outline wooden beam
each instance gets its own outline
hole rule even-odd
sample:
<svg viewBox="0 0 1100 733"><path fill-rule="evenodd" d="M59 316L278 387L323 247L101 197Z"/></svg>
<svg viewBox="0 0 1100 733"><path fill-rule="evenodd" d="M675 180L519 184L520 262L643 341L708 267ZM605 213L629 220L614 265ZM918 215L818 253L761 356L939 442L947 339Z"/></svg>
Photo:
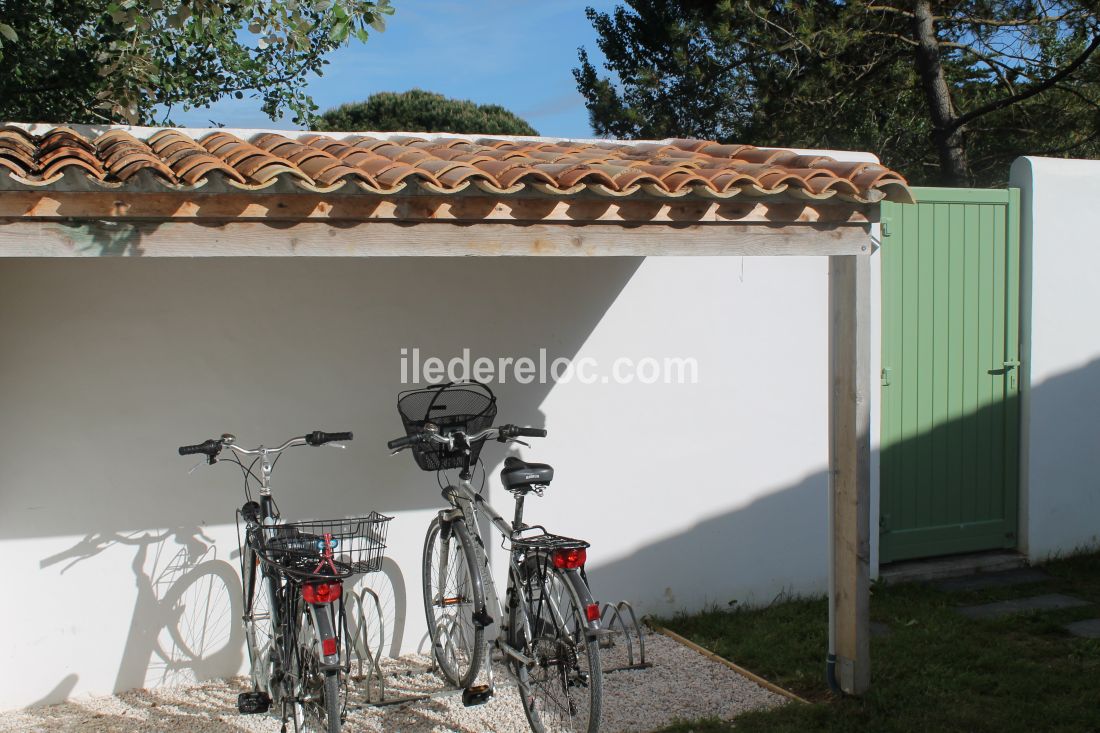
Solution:
<svg viewBox="0 0 1100 733"><path fill-rule="evenodd" d="M610 223L802 223L865 224L872 218L866 207L854 204L764 200L744 195L725 201L692 198L664 200L655 199L569 198L500 198L469 196L385 196L299 193L262 195L250 194L177 192L159 193L42 191L0 191L0 219L125 220L129 221L198 220L205 222L254 221L297 222L301 221L504 222Z"/></svg>
<svg viewBox="0 0 1100 733"><path fill-rule="evenodd" d="M266 222L199 223L195 222L61 221L0 220L0 257L133 256L182 257L229 256L514 256L801 255L855 255L868 253L871 244L866 226L730 224L646 225L477 224L434 223L402 224L387 222L351 223L307 222L281 224Z"/></svg>
<svg viewBox="0 0 1100 733"><path fill-rule="evenodd" d="M865 256L832 256L830 260L829 283L830 380L830 466L832 501L830 556L833 585L830 632L835 644L837 680L845 693L856 695L866 692L870 684L870 617L869 613L870 551L870 262Z"/></svg>

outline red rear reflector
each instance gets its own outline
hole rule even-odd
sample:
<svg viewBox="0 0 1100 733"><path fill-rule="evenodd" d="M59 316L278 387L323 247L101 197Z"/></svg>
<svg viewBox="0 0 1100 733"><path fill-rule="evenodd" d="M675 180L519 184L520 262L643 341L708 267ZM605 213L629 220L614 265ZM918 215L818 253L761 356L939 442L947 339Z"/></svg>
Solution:
<svg viewBox="0 0 1100 733"><path fill-rule="evenodd" d="M552 555L553 565L559 569L574 569L583 567L586 562L586 548L556 549Z"/></svg>
<svg viewBox="0 0 1100 733"><path fill-rule="evenodd" d="M589 622L595 622L600 620L601 616L599 605L595 603L587 605L586 610L586 617Z"/></svg>
<svg viewBox="0 0 1100 733"><path fill-rule="evenodd" d="M304 601L311 604L331 603L340 598L342 589L341 583L310 583L302 585L302 596Z"/></svg>
<svg viewBox="0 0 1100 733"><path fill-rule="evenodd" d="M336 638L330 638L322 640L322 652L324 656L331 656L338 653L338 642Z"/></svg>

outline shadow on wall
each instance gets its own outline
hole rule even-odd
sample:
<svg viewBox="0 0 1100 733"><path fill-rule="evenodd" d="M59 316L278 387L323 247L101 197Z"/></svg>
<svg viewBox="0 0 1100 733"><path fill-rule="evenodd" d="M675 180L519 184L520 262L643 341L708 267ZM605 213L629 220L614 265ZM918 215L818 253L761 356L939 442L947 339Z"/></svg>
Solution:
<svg viewBox="0 0 1100 733"><path fill-rule="evenodd" d="M651 542L630 556L604 564L594 563L589 570L595 594L603 601L630 600L642 612L659 615L717 607L766 605L800 587L800 595L826 592L828 552L827 536L828 472L823 470L730 512L698 524L681 533ZM1100 398L1100 359L1077 370L1045 381L1031 390L1032 478L1029 525L1022 530L1049 543L1046 554L1065 553L1096 546L1100 537L1100 433L1096 429ZM916 526L927 526L930 516L952 516L954 524L997 520L1006 510L990 493L936 491L942 482L959 487L981 479L1003 481L1006 475L990 459L991 453L959 455L958 448L976 434L994 435L991 424L1004 417L1005 406L997 405L978 410L895 445L871 458L909 470L921 470L931 491L908 498L922 503L911 511ZM986 550L1015 543L1002 534L982 538ZM892 510L891 497L883 496L882 512ZM879 518L873 516L871 532L879 532ZM592 555L598 558L599 540L594 537ZM937 508L929 503L933 498L945 503ZM732 476L718 479L730 483L736 479Z"/></svg>
<svg viewBox="0 0 1100 733"><path fill-rule="evenodd" d="M719 517L702 522L677 535L653 541L632 555L606 564L595 563L589 570L593 591L601 601L614 602L625 599L635 605L639 613L666 615L709 607L764 606L793 587L806 588L807 579L819 578L817 592L825 592L827 567L826 520L828 472L822 471ZM599 538L592 538L594 556L599 554ZM639 532L654 532L655 527L644 527ZM655 512L653 521L660 521L660 516Z"/></svg>
<svg viewBox="0 0 1100 733"><path fill-rule="evenodd" d="M131 567L136 588L136 599L120 667L113 687L117 690L205 681L223 676L225 670L239 667L242 661L243 634L238 620L243 613L238 567L217 558L217 549L198 527L188 527L161 531L91 534L69 550L41 560L42 569L60 564L60 574L113 546L125 546L135 548ZM47 696L47 700L63 699L72 688L69 684L68 690L56 689Z"/></svg>
<svg viewBox="0 0 1100 733"><path fill-rule="evenodd" d="M1034 560L1100 546L1100 401L1100 359L1095 359L1083 367L1048 379L1031 389L1029 397L1030 425L1029 477L1027 515L1030 557Z"/></svg>
<svg viewBox="0 0 1100 733"><path fill-rule="evenodd" d="M21 418L0 422L0 537L16 540L79 535L79 543L41 560L33 582L49 588L74 567L110 549L131 552L129 572L100 560L88 573L102 573L103 587L122 588L129 574L136 598L114 690L223 676L243 661L240 584L231 526L234 510L242 501L238 473L221 469L186 475L192 463L176 455L175 447L231 431L246 445L271 444L312 429L355 431L352 450L300 449L276 471L276 495L285 518L344 516L374 509L389 514L435 508L441 503L433 476L418 472L407 457L387 460L384 443L402 432L394 401L401 390L400 349L419 348L423 357L451 358L468 349L473 356L554 358L573 357L643 260L639 258L557 259L513 258L382 258L346 260L115 260L10 262L0 273L0 311L13 315L0 321L0 380L19 387L0 394L2 412ZM381 572L362 580L375 591L381 616L370 631L391 654L400 650L409 603L418 604L418 572L407 579L392 559ZM511 379L496 386L500 422L540 425L546 421L539 407L553 383L517 384ZM42 702L64 700L78 679L70 674Z"/></svg>

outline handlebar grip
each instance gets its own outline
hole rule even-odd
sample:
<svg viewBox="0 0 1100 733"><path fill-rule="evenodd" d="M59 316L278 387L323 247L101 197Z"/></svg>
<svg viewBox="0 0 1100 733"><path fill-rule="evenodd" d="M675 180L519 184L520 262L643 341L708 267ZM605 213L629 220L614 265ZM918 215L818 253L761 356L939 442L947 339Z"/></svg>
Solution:
<svg viewBox="0 0 1100 733"><path fill-rule="evenodd" d="M515 435L519 437L546 437L547 433L546 429L539 428L521 427L516 426Z"/></svg>
<svg viewBox="0 0 1100 733"><path fill-rule="evenodd" d="M196 454L204 454L208 456L215 456L220 451L221 445L221 440L210 439L200 444L187 446L183 446L179 447L178 452L181 456Z"/></svg>
<svg viewBox="0 0 1100 733"><path fill-rule="evenodd" d="M389 450L397 450L414 444L419 441L419 435L414 435L412 436L404 436L388 441L387 446Z"/></svg>
<svg viewBox="0 0 1100 733"><path fill-rule="evenodd" d="M339 432L329 433L318 430L306 435L305 439L307 443L312 446L319 446L329 442L340 441L349 441L353 439L353 433L349 431L347 432Z"/></svg>

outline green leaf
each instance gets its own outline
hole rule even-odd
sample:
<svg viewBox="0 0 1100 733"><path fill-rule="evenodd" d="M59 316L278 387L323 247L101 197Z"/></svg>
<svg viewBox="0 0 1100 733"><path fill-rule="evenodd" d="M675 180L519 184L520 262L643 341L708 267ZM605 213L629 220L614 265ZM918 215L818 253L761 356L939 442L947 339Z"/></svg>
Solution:
<svg viewBox="0 0 1100 733"><path fill-rule="evenodd" d="M0 22L0 36L12 42L18 42L18 36L14 29L9 25Z"/></svg>

